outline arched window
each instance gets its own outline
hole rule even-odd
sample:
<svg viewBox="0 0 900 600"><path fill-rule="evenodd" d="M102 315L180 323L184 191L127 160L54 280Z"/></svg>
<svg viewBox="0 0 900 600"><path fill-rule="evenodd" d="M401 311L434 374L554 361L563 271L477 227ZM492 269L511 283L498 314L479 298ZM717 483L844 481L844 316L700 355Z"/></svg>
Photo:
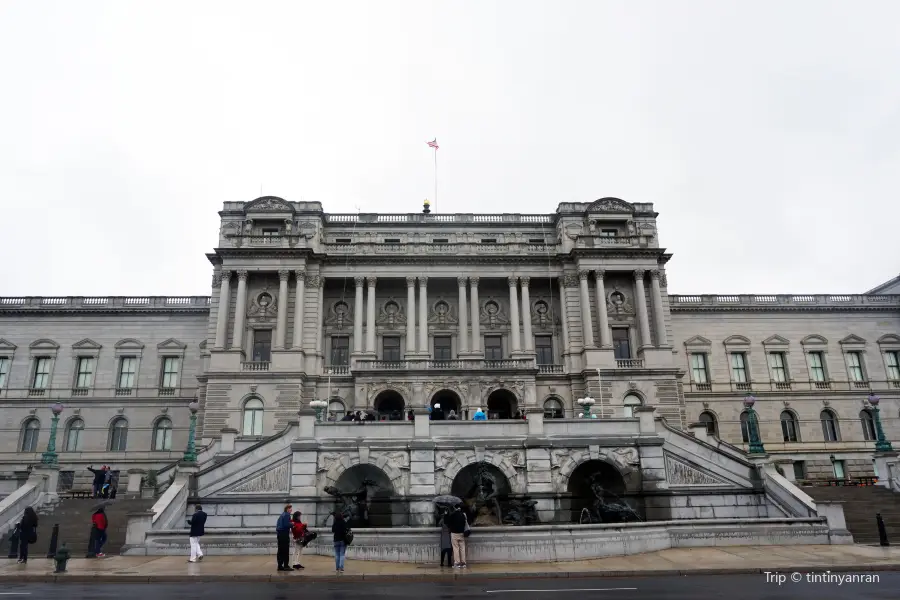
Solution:
<svg viewBox="0 0 900 600"><path fill-rule="evenodd" d="M335 399L333 399L328 403L327 416L328 421L339 421L346 414L346 408L342 401Z"/></svg>
<svg viewBox="0 0 900 600"><path fill-rule="evenodd" d="M869 409L865 409L860 412L860 419L863 431L865 441L876 441L876 433L873 414Z"/></svg>
<svg viewBox="0 0 900 600"><path fill-rule="evenodd" d="M799 442L799 426L796 417L791 411L786 410L781 413L780 419L783 436L783 440L786 442Z"/></svg>
<svg viewBox="0 0 900 600"><path fill-rule="evenodd" d="M750 439L749 417L749 413L745 411L740 414L740 423L742 438L743 443L749 443Z"/></svg>
<svg viewBox="0 0 900 600"><path fill-rule="evenodd" d="M66 432L64 450L67 452L77 452L82 450L82 436L85 426L83 419L75 418L69 422Z"/></svg>
<svg viewBox="0 0 900 600"><path fill-rule="evenodd" d="M704 424L708 435L714 436L718 436L717 423L716 417L711 412L707 411L703 411L699 417L699 422Z"/></svg>
<svg viewBox="0 0 900 600"><path fill-rule="evenodd" d="M834 413L830 409L825 409L820 412L820 417L822 428L824 441L829 442L836 442L840 440L838 421Z"/></svg>
<svg viewBox="0 0 900 600"><path fill-rule="evenodd" d="M38 439L40 428L40 422L35 418L30 418L23 424L22 433L21 452L36 452L37 450Z"/></svg>
<svg viewBox="0 0 900 600"><path fill-rule="evenodd" d="M128 427L128 423L125 418L119 417L110 425L109 445L108 450L112 452L125 452L127 445Z"/></svg>
<svg viewBox="0 0 900 600"><path fill-rule="evenodd" d="M557 398L549 398L544 403L544 419L560 419L564 417L564 411L562 402Z"/></svg>
<svg viewBox="0 0 900 600"><path fill-rule="evenodd" d="M170 419L165 417L158 420L154 428L152 448L155 451L170 451L172 448L172 433L173 427Z"/></svg>
<svg viewBox="0 0 900 600"><path fill-rule="evenodd" d="M635 416L634 409L642 405L642 401L640 397L634 394L630 394L625 397L623 401L624 407L624 417L630 418Z"/></svg>
<svg viewBox="0 0 900 600"><path fill-rule="evenodd" d="M264 406L261 400L257 398L249 398L244 405L242 425L242 434L245 436L261 436L263 431L263 420Z"/></svg>

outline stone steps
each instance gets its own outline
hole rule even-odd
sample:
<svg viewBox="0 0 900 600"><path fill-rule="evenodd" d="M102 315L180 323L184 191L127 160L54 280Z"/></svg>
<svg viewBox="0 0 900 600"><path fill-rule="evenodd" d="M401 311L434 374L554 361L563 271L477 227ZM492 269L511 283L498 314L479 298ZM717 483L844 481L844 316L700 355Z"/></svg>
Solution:
<svg viewBox="0 0 900 600"><path fill-rule="evenodd" d="M857 543L870 544L879 542L876 514L882 514L889 541L900 544L900 495L878 486L855 487L851 486L835 486L831 487L803 487L803 491L812 497L814 501L833 501L843 503L844 514L848 529Z"/></svg>

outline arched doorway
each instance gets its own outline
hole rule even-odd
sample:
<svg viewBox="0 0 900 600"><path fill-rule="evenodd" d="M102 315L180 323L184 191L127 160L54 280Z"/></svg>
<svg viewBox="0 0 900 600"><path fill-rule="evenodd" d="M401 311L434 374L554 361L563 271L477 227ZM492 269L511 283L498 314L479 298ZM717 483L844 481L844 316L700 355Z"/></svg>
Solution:
<svg viewBox="0 0 900 600"><path fill-rule="evenodd" d="M590 516L589 522L624 522L640 520L634 501L626 496L626 485L623 477L615 467L603 460L589 460L578 466L570 475L567 490L570 495L570 521L583 523L586 511Z"/></svg>
<svg viewBox="0 0 900 600"><path fill-rule="evenodd" d="M517 403L516 397L511 391L504 389L498 389L490 394L487 401L487 407L488 419L512 419L516 411Z"/></svg>
<svg viewBox="0 0 900 600"><path fill-rule="evenodd" d="M374 409L377 414L379 420L404 420L404 411L405 403L401 394L393 390L386 390L377 395L374 401Z"/></svg>
<svg viewBox="0 0 900 600"><path fill-rule="evenodd" d="M505 501L511 492L511 486L509 481L502 471L494 465L486 462L479 462L468 465L460 470L454 478L451 487L451 494L463 500L467 511L469 522L475 526L499 525L502 521L501 501Z"/></svg>
<svg viewBox="0 0 900 600"><path fill-rule="evenodd" d="M393 503L394 490L392 482L385 472L376 466L368 464L361 464L350 467L339 476L334 486L339 493L348 495L341 499L335 497L335 510L354 505L359 507L350 523L351 527L388 527L409 524L405 522L407 512L401 502Z"/></svg>
<svg viewBox="0 0 900 600"><path fill-rule="evenodd" d="M444 420L450 415L451 409L459 419L461 416L461 402L459 397L453 390L441 390L433 395L430 403L431 409L431 420Z"/></svg>

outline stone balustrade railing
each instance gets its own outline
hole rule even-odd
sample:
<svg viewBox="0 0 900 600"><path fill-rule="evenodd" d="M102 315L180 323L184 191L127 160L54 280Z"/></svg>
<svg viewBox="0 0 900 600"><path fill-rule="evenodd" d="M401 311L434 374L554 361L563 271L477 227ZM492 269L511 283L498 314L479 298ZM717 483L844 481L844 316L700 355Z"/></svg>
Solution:
<svg viewBox="0 0 900 600"><path fill-rule="evenodd" d="M450 360L426 360L385 361L381 360L359 360L353 370L357 371L395 371L418 370L510 370L521 369L536 369L534 359L515 359L493 360L468 359Z"/></svg>
<svg viewBox="0 0 900 600"><path fill-rule="evenodd" d="M261 372L270 370L270 362L266 361L247 361L241 363L241 371L256 371Z"/></svg>
<svg viewBox="0 0 900 600"><path fill-rule="evenodd" d="M148 296L138 297L118 296L86 297L74 296L52 297L24 296L22 297L0 297L0 310L67 310L71 309L94 310L128 310L161 309L171 310L186 309L192 309L209 310L210 296Z"/></svg>
<svg viewBox="0 0 900 600"><path fill-rule="evenodd" d="M495 255L518 254L544 255L556 252L557 246L553 244L519 243L472 243L468 242L458 243L383 243L357 242L355 243L325 243L323 246L326 254L346 255L364 254L369 255L396 255L419 254L450 255Z"/></svg>
<svg viewBox="0 0 900 600"><path fill-rule="evenodd" d="M900 305L900 295L791 295L780 294L776 295L668 295L669 301L672 311L684 311L710 309L744 308L751 307L756 309L777 308L799 309L816 307L831 308L850 308L854 307L885 308Z"/></svg>
<svg viewBox="0 0 900 600"><path fill-rule="evenodd" d="M0 398L41 398L66 401L66 399L75 397L96 398L157 398L161 397L172 398L194 398L197 393L197 388L191 387L165 388L166 387L138 388L82 388L60 387L34 388L5 388L0 388Z"/></svg>
<svg viewBox="0 0 900 600"><path fill-rule="evenodd" d="M900 389L900 380L880 381L876 380L858 381L841 381L837 380L823 381L795 381L784 382L767 381L742 383L736 382L718 382L698 383L694 382L686 383L686 392L712 393L723 393L736 392L749 393L753 392L812 391L830 390L835 391L850 391L893 390Z"/></svg>
<svg viewBox="0 0 900 600"><path fill-rule="evenodd" d="M503 224L512 223L534 224L539 223L554 224L556 219L556 215L548 214L430 214L421 213L389 214L366 213L347 214L334 213L324 215L326 223L476 223L480 224L493 223Z"/></svg>
<svg viewBox="0 0 900 600"><path fill-rule="evenodd" d="M628 369L639 369L644 368L644 359L616 359L617 368Z"/></svg>
<svg viewBox="0 0 900 600"><path fill-rule="evenodd" d="M564 374L564 365L558 364L542 364L538 366L538 374Z"/></svg>

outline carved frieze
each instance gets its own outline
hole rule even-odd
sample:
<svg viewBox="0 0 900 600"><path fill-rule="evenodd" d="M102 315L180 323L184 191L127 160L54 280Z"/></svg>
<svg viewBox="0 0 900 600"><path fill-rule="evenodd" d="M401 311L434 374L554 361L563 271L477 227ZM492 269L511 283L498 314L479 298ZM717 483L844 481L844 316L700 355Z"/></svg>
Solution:
<svg viewBox="0 0 900 600"><path fill-rule="evenodd" d="M265 289L251 298L250 305L247 310L247 317L250 322L265 322L276 319L277 315L277 299L274 294Z"/></svg>
<svg viewBox="0 0 900 600"><path fill-rule="evenodd" d="M449 450L440 450L435 453L435 471L446 471L456 459L456 455L455 451Z"/></svg>
<svg viewBox="0 0 900 600"><path fill-rule="evenodd" d="M496 454L506 459L515 469L525 469L526 465L524 451L518 450L500 450L493 452Z"/></svg>
<svg viewBox="0 0 900 600"><path fill-rule="evenodd" d="M428 321L428 323L438 328L442 328L451 325L455 324L459 321L454 314L455 312L450 302L440 297L432 306Z"/></svg>
<svg viewBox="0 0 900 600"><path fill-rule="evenodd" d="M570 288L579 287L579 278L578 274L574 273L568 273L563 276L563 283L564 287Z"/></svg>
<svg viewBox="0 0 900 600"><path fill-rule="evenodd" d="M730 485L727 481L677 458L667 452L665 458L667 479L670 486L725 486Z"/></svg>
<svg viewBox="0 0 900 600"><path fill-rule="evenodd" d="M378 318L375 320L377 325L389 329L393 329L398 326L403 326L406 322L406 316L400 303L393 298L389 298L382 306Z"/></svg>
<svg viewBox="0 0 900 600"><path fill-rule="evenodd" d="M280 198L272 196L267 196L258 198L244 205L244 213L255 212L288 212L293 213L294 209L292 205Z"/></svg>
<svg viewBox="0 0 900 600"><path fill-rule="evenodd" d="M592 213L633 213L634 209L632 205L620 199L611 197L607 197L598 200L592 203L588 208L587 212Z"/></svg>
<svg viewBox="0 0 900 600"><path fill-rule="evenodd" d="M632 447L626 447L622 448L618 448L613 451L612 456L613 460L622 467L627 468L638 466L640 463L639 454L636 448Z"/></svg>
<svg viewBox="0 0 900 600"><path fill-rule="evenodd" d="M633 303L625 293L617 287L614 287L612 291L608 294L607 301L607 312L610 319L623 319L631 317L635 314L635 309Z"/></svg>
<svg viewBox="0 0 900 600"><path fill-rule="evenodd" d="M284 461L268 470L256 475L250 477L224 493L225 495L234 494L254 494L277 493L285 493L289 492L290 486L290 462Z"/></svg>
<svg viewBox="0 0 900 600"><path fill-rule="evenodd" d="M501 301L493 297L488 297L482 304L480 315L480 323L489 329L498 329L508 324L509 320L505 312Z"/></svg>
<svg viewBox="0 0 900 600"><path fill-rule="evenodd" d="M332 303L329 307L329 311L325 321L326 325L341 330L353 324L353 312L350 303L344 300L339 300Z"/></svg>

